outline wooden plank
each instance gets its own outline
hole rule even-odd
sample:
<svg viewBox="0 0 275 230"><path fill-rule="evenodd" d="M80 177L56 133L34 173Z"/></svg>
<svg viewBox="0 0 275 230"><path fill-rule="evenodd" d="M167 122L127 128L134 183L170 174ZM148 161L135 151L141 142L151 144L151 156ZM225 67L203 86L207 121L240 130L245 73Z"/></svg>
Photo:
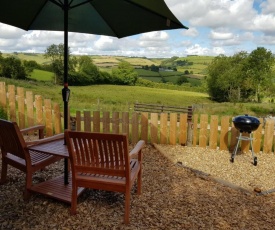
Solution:
<svg viewBox="0 0 275 230"><path fill-rule="evenodd" d="M160 116L160 144L167 144L168 136L168 129L167 125L168 119L168 114L166 113L161 113Z"/></svg>
<svg viewBox="0 0 275 230"><path fill-rule="evenodd" d="M194 147L197 146L197 136L198 130L197 132L198 120L198 114L196 114L194 115L193 124L193 145Z"/></svg>
<svg viewBox="0 0 275 230"><path fill-rule="evenodd" d="M144 112L142 112L141 115L141 139L145 141L146 145L148 142L148 122L149 124L148 117L148 113Z"/></svg>
<svg viewBox="0 0 275 230"><path fill-rule="evenodd" d="M4 108L6 108L7 104L7 98L6 87L5 82L0 82L0 105Z"/></svg>
<svg viewBox="0 0 275 230"><path fill-rule="evenodd" d="M216 115L212 115L210 121L210 129L209 144L209 148L212 149L217 149L218 132L218 116Z"/></svg>
<svg viewBox="0 0 275 230"><path fill-rule="evenodd" d="M45 99L44 102L45 119L46 132L46 136L48 137L53 135L53 128L52 115L51 100L49 99Z"/></svg>
<svg viewBox="0 0 275 230"><path fill-rule="evenodd" d="M15 86L13 85L8 85L8 96L9 106L9 110L10 120L15 122L17 121L16 114L16 103L15 90Z"/></svg>
<svg viewBox="0 0 275 230"><path fill-rule="evenodd" d="M36 111L35 109L36 113L36 124L44 125L43 112L42 100L42 96L40 95L35 95L35 107Z"/></svg>
<svg viewBox="0 0 275 230"><path fill-rule="evenodd" d="M241 152L246 153L248 153L250 148L250 141L248 140L242 140L241 143ZM246 132L243 132L242 135L244 137L250 138L250 134Z"/></svg>
<svg viewBox="0 0 275 230"><path fill-rule="evenodd" d="M127 134L127 135L129 139L129 113L127 112L122 112L122 132L126 134Z"/></svg>
<svg viewBox="0 0 275 230"><path fill-rule="evenodd" d="M103 132L106 133L110 133L110 112L105 111L104 113L103 111L103 121L102 119L103 125Z"/></svg>
<svg viewBox="0 0 275 230"><path fill-rule="evenodd" d="M175 113L171 113L170 116L170 121L169 136L169 141L170 145L176 145L177 141L177 114Z"/></svg>
<svg viewBox="0 0 275 230"><path fill-rule="evenodd" d="M257 130L256 129L253 133L253 144L252 142L254 152L257 153L259 153L261 149L262 138L263 122L263 118L259 118L260 123L261 123Z"/></svg>
<svg viewBox="0 0 275 230"><path fill-rule="evenodd" d="M135 144L138 142L139 138L139 117L137 112L133 112L132 115L132 142L130 143Z"/></svg>
<svg viewBox="0 0 275 230"><path fill-rule="evenodd" d="M27 127L35 126L34 125L34 104L33 100L34 100L33 96L33 92L31 91L26 91L26 101L27 117Z"/></svg>
<svg viewBox="0 0 275 230"><path fill-rule="evenodd" d="M233 151L236 145L238 140L237 141L237 137L239 137L240 132L236 129L232 121L231 123L231 133L230 144L229 151Z"/></svg>
<svg viewBox="0 0 275 230"><path fill-rule="evenodd" d="M113 112L112 117L112 133L118 134L119 132L119 120L120 122L119 117L119 112Z"/></svg>
<svg viewBox="0 0 275 230"><path fill-rule="evenodd" d="M18 110L18 114L19 128L21 129L26 128L25 119L25 103L24 88L20 87L17 87L17 98Z"/></svg>
<svg viewBox="0 0 275 230"><path fill-rule="evenodd" d="M100 111L94 111L93 114L93 132L100 132Z"/></svg>
<svg viewBox="0 0 275 230"><path fill-rule="evenodd" d="M179 130L179 144L182 145L186 145L187 139L187 114L180 114Z"/></svg>
<svg viewBox="0 0 275 230"><path fill-rule="evenodd" d="M152 144L157 143L158 143L158 113L151 113L151 123L150 136L151 142Z"/></svg>
<svg viewBox="0 0 275 230"><path fill-rule="evenodd" d="M264 141L264 145L263 152L266 153L271 153L272 149L272 145L274 136L274 120L272 119L268 119L266 122L265 126Z"/></svg>
<svg viewBox="0 0 275 230"><path fill-rule="evenodd" d="M229 116L223 116L221 119L221 123L220 140L220 148L218 149L222 150L226 150L226 151L228 150L228 146L229 140L228 142L229 134Z"/></svg>
<svg viewBox="0 0 275 230"><path fill-rule="evenodd" d="M72 183L70 178L70 180L68 185L64 185L64 178L65 177L61 176L46 181L41 183L35 184L31 187L31 191L37 193L44 195L63 202L70 203L71 203ZM76 195L80 196L83 192L85 189L80 187L79 189L78 187L78 194Z"/></svg>
<svg viewBox="0 0 275 230"><path fill-rule="evenodd" d="M89 111L84 111L84 131L87 132L91 132L92 128L91 127L91 112Z"/></svg>
<svg viewBox="0 0 275 230"><path fill-rule="evenodd" d="M207 133L208 119L208 115L206 114L202 114L200 117L200 125L199 142L199 147L206 147L207 143L207 135L208 137Z"/></svg>
<svg viewBox="0 0 275 230"><path fill-rule="evenodd" d="M59 134L62 133L61 120L61 116L60 107L58 103L54 103L54 132L55 134Z"/></svg>

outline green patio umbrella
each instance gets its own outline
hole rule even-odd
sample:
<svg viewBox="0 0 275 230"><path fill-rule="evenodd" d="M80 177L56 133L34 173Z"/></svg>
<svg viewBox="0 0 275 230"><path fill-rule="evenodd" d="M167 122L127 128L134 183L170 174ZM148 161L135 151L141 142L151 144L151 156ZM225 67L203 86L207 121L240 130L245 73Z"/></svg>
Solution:
<svg viewBox="0 0 275 230"><path fill-rule="evenodd" d="M68 32L73 32L112 36L120 38L146 32L152 31L176 29L187 29L172 13L167 6L164 0L12 0L0 0L0 22L26 30L37 30L64 31L64 87L62 91L64 106L64 129L68 129L68 102L69 98L68 79Z"/></svg>
<svg viewBox="0 0 275 230"><path fill-rule="evenodd" d="M187 29L172 13L167 6L164 0L11 0L0 0L0 22L26 30L37 30L64 31L64 86L62 93L64 104L64 129L68 129L68 102L69 98L68 79L68 32L73 32L112 36L120 38L146 32L153 31L176 29ZM68 162L66 158L64 171L67 173ZM68 184L67 174L65 177L65 184Z"/></svg>

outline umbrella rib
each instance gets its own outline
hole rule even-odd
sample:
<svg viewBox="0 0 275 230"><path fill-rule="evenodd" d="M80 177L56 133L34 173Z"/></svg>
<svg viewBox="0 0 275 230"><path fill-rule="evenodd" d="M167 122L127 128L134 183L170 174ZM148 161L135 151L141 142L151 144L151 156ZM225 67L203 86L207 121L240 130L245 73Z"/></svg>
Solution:
<svg viewBox="0 0 275 230"><path fill-rule="evenodd" d="M138 7L146 10L151 12L156 15L161 16L159 17L165 18L163 15L160 14L150 9L144 7L132 1L128 0L123 0L137 6ZM179 22L173 20L169 18L166 18L167 19L168 19L179 25L184 27L185 29L189 29L189 28L185 26L180 23L177 23Z"/></svg>
<svg viewBox="0 0 275 230"><path fill-rule="evenodd" d="M71 6L70 7L70 9L83 5L92 1L94 0L88 0L86 1L85 1L81 3ZM71 1L69 5L71 5L71 3L74 1L72 0Z"/></svg>
<svg viewBox="0 0 275 230"><path fill-rule="evenodd" d="M65 6L62 3L60 0L58 0L58 2L54 0L48 0L54 4L62 8ZM59 3L58 3L59 2Z"/></svg>

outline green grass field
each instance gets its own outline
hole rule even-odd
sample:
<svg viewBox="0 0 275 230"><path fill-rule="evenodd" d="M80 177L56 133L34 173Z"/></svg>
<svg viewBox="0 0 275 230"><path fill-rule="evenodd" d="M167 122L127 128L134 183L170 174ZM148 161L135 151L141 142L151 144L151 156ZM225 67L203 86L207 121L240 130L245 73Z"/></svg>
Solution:
<svg viewBox="0 0 275 230"><path fill-rule="evenodd" d="M34 69L34 70L31 74L30 78L33 79L40 81L53 81L54 77L54 74L51 72L40 70Z"/></svg>

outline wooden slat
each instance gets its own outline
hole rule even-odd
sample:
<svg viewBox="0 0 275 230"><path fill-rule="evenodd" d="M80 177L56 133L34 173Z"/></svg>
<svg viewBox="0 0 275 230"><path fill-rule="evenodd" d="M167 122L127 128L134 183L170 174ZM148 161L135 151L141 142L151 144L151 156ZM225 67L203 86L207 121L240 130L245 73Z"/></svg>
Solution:
<svg viewBox="0 0 275 230"><path fill-rule="evenodd" d="M102 118L103 126L103 132L106 133L110 133L110 112L104 111L103 114L103 120Z"/></svg>
<svg viewBox="0 0 275 230"><path fill-rule="evenodd" d="M15 122L17 121L16 116L16 103L15 90L15 86L13 85L8 85L8 93L9 97L8 98L9 106L9 110L10 120Z"/></svg>
<svg viewBox="0 0 275 230"><path fill-rule="evenodd" d="M53 133L58 134L60 134L62 132L61 121L61 116L60 107L58 103L54 103L54 130L55 132Z"/></svg>
<svg viewBox="0 0 275 230"><path fill-rule="evenodd" d="M100 112L98 111L94 111L93 114L93 132L100 132Z"/></svg>
<svg viewBox="0 0 275 230"><path fill-rule="evenodd" d="M253 141L252 146L253 144L253 149L255 153L259 153L261 149L262 137L263 121L263 119L261 118L259 118L260 123L261 123L257 130L256 129L253 133Z"/></svg>
<svg viewBox="0 0 275 230"><path fill-rule="evenodd" d="M169 139L170 146L171 145L175 145L177 142L177 114L175 113L171 113L170 116L170 121L169 136L170 134Z"/></svg>
<svg viewBox="0 0 275 230"><path fill-rule="evenodd" d="M208 119L208 115L206 114L202 114L200 117L200 125L199 142L199 147L206 147L207 143L207 135L208 137L207 133Z"/></svg>
<svg viewBox="0 0 275 230"><path fill-rule="evenodd" d="M228 136L229 132L229 116L223 116L221 119L221 123L220 140L220 150L228 150L228 140L229 134Z"/></svg>
<svg viewBox="0 0 275 230"><path fill-rule="evenodd" d="M132 117L132 143L135 144L138 142L139 138L139 119L138 119L139 117L137 112L133 112Z"/></svg>
<svg viewBox="0 0 275 230"><path fill-rule="evenodd" d="M148 117L148 113L143 112L142 114L141 112L141 139L145 141L146 145L148 142L148 122L149 124Z"/></svg>
<svg viewBox="0 0 275 230"><path fill-rule="evenodd" d="M127 135L129 139L129 113L127 112L123 112L122 115L122 133L128 134Z"/></svg>
<svg viewBox="0 0 275 230"><path fill-rule="evenodd" d="M250 140L242 140L241 143L241 152L246 153L248 153L250 148ZM246 133L242 133L242 136L245 137L249 138L250 136L250 134L245 132Z"/></svg>
<svg viewBox="0 0 275 230"><path fill-rule="evenodd" d="M52 115L51 100L49 99L45 99L44 101L45 115L46 131L46 136L48 137L53 135L53 128Z"/></svg>
<svg viewBox="0 0 275 230"><path fill-rule="evenodd" d="M117 135L119 132L119 122L120 124L119 119L119 112L113 112L112 117L112 133L116 133Z"/></svg>
<svg viewBox="0 0 275 230"><path fill-rule="evenodd" d="M92 128L91 127L91 112L89 111L84 111L84 131L87 132L91 132Z"/></svg>
<svg viewBox="0 0 275 230"><path fill-rule="evenodd" d="M237 141L237 137L239 137L239 133L240 133L235 127L232 121L231 124L231 133L230 146L229 151L233 151L236 145L238 140Z"/></svg>
<svg viewBox="0 0 275 230"><path fill-rule="evenodd" d="M7 104L6 89L6 87L5 82L0 82L0 105L4 108L6 108Z"/></svg>
<svg viewBox="0 0 275 230"><path fill-rule="evenodd" d="M167 124L168 120L168 114L166 113L161 113L160 118L160 144L167 144L168 136L167 138L168 132Z"/></svg>
<svg viewBox="0 0 275 230"><path fill-rule="evenodd" d="M26 109L27 115L27 127L35 126L34 125L34 114L33 97L33 92L31 91L26 91L26 107L27 111Z"/></svg>
<svg viewBox="0 0 275 230"><path fill-rule="evenodd" d="M272 146L274 135L274 121L273 119L269 119L266 121L265 128L264 141L264 145L263 152L266 153L270 153L272 150Z"/></svg>
<svg viewBox="0 0 275 230"><path fill-rule="evenodd" d="M151 141L152 145L154 143L158 143L158 113L151 113L151 127L150 131L151 137Z"/></svg>
<svg viewBox="0 0 275 230"><path fill-rule="evenodd" d="M210 127L210 131L209 144L209 148L212 149L217 149L218 132L218 117L217 115L213 115L211 116Z"/></svg>
<svg viewBox="0 0 275 230"><path fill-rule="evenodd" d="M36 184L31 187L31 191L37 193L44 195L63 202L70 203L71 203L72 184L71 180L70 180L68 185L64 185L64 178L65 177L62 176L55 178L38 184ZM78 191L78 196L79 196L84 192L84 188L79 188Z"/></svg>
<svg viewBox="0 0 275 230"><path fill-rule="evenodd" d="M179 130L179 144L182 145L186 145L187 139L187 114L180 114Z"/></svg>
<svg viewBox="0 0 275 230"><path fill-rule="evenodd" d="M42 96L40 95L35 95L35 103L36 119L36 124L44 125L43 112L42 100Z"/></svg>
<svg viewBox="0 0 275 230"><path fill-rule="evenodd" d="M18 114L19 128L22 129L26 127L25 120L25 101L24 92L24 88L20 87L17 87L17 98L18 110Z"/></svg>
<svg viewBox="0 0 275 230"><path fill-rule="evenodd" d="M193 127L193 145L194 147L197 146L197 133L198 119L198 114L195 114L194 117L193 122L194 120Z"/></svg>

